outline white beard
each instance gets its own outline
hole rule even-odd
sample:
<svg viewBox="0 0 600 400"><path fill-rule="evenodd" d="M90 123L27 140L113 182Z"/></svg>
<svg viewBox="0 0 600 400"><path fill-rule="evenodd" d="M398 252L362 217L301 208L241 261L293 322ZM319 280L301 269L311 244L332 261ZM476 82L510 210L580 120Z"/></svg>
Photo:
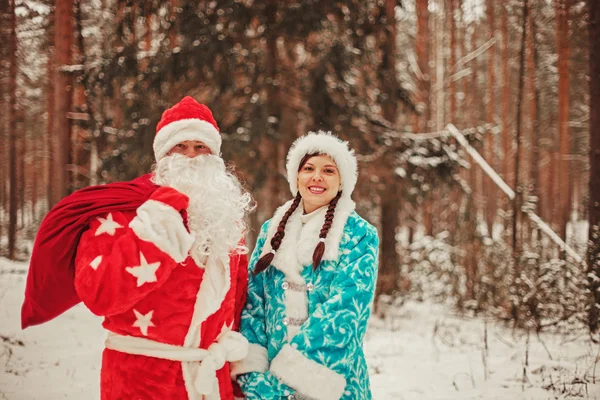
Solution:
<svg viewBox="0 0 600 400"><path fill-rule="evenodd" d="M244 216L254 208L253 198L242 187L238 179L228 171L222 159L214 155L205 155L189 158L180 154L174 154L161 158L157 163L153 179L156 184L171 187L189 196L188 217L188 227L195 236L195 241L189 254L200 267L204 264L208 258L227 257L230 252L235 249L242 252L248 252L247 248L239 245L247 226L244 221Z"/></svg>

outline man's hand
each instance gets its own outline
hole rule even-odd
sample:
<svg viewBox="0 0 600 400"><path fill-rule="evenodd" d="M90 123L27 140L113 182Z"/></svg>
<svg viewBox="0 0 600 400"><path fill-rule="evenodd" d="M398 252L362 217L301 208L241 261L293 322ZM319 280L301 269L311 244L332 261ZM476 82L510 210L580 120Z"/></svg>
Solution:
<svg viewBox="0 0 600 400"><path fill-rule="evenodd" d="M179 264L186 259L195 239L193 235L189 233L185 226L187 215L186 209L189 202L188 196L172 188L162 186L152 193L148 200L137 209L136 216L129 225L140 239L153 243L156 247L170 256Z"/></svg>

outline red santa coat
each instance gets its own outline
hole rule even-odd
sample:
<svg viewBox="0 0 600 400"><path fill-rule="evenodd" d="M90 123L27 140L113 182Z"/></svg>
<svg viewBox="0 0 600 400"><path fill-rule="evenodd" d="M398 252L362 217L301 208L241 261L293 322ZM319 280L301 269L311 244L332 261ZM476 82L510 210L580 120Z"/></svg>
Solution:
<svg viewBox="0 0 600 400"><path fill-rule="evenodd" d="M75 287L80 298L93 313L105 317L103 325L110 333L103 355L101 378L101 396L102 400L117 399L234 399L234 394L227 361L242 357L247 348L247 342L229 331L237 329L247 287L247 255L235 253L217 260L206 260L206 264L199 267L188 253L194 237L186 230L180 211L187 209L187 197L169 188L159 188L137 211L111 212L92 221L79 242L76 260ZM212 373L214 382L209 381Z"/></svg>

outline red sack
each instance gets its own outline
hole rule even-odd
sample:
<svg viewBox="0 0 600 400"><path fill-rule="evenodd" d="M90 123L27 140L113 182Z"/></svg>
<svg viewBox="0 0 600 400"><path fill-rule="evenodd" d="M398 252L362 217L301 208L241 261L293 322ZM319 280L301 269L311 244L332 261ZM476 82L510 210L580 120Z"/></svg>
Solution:
<svg viewBox="0 0 600 400"><path fill-rule="evenodd" d="M61 200L45 217L37 233L31 258L26 285L24 301L21 312L21 321L22 329L49 321L61 314L80 302L74 286L75 260L78 245L82 234L88 227L90 221L99 216L103 216L110 212L136 210L159 187L150 181L151 174L147 174L129 182L119 182L85 188L77 191Z"/></svg>

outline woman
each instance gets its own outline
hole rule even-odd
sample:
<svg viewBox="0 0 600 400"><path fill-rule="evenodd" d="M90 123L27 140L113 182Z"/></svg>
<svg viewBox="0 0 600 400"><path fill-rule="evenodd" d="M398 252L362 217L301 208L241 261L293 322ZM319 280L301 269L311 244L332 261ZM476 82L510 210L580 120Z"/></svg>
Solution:
<svg viewBox="0 0 600 400"><path fill-rule="evenodd" d="M329 133L319 132L300 137L290 149L287 159L287 173L291 191L295 198L278 209L272 219L263 225L249 265L250 273L247 302L243 311L240 330L250 343L249 357L233 365L233 371L247 399L269 399L366 400L371 398L367 368L362 347L377 277L378 239L376 229L354 212L355 204L350 197L357 181L357 160L347 144Z"/></svg>

